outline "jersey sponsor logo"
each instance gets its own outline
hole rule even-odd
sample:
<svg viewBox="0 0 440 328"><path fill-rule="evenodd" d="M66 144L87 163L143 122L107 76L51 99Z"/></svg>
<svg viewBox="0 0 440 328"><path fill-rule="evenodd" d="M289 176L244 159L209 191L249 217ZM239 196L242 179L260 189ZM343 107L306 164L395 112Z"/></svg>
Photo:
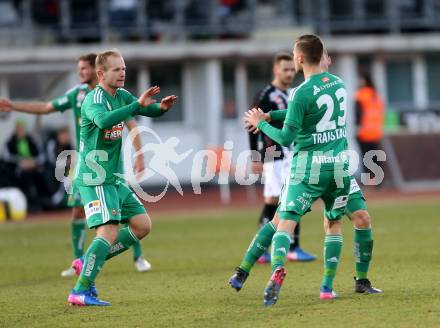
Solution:
<svg viewBox="0 0 440 328"><path fill-rule="evenodd" d="M329 142L338 140L344 138L346 138L346 128L344 127L342 128L338 128L334 130L316 133L312 133L313 143L316 144L324 144Z"/></svg>
<svg viewBox="0 0 440 328"><path fill-rule="evenodd" d="M274 90L274 91L269 94L269 100L277 105L278 109L286 109L287 107L287 95L283 92L277 89Z"/></svg>
<svg viewBox="0 0 440 328"><path fill-rule="evenodd" d="M344 195L346 196L341 196L336 198L333 205L332 210L333 210L345 207L347 205L348 199L348 195Z"/></svg>
<svg viewBox="0 0 440 328"><path fill-rule="evenodd" d="M123 133L124 123L122 122L118 124L113 126L112 129L108 129L104 130L104 140L109 141L117 140L122 138Z"/></svg>
<svg viewBox="0 0 440 328"><path fill-rule="evenodd" d="M343 81L339 79L336 80L330 83L327 83L321 86L317 87L316 88L320 90L319 92L325 90L338 85L343 83ZM316 95L317 93L314 85L314 93L312 94Z"/></svg>
<svg viewBox="0 0 440 328"><path fill-rule="evenodd" d="M93 215L99 213L101 213L101 209L100 202L99 200L95 200L88 203L84 206L86 217L87 218L88 218Z"/></svg>
<svg viewBox="0 0 440 328"><path fill-rule="evenodd" d="M85 90L80 90L82 91L79 91L76 98L76 103L77 101L76 107L80 108L82 104L83 100L84 101L86 94L87 94Z"/></svg>
<svg viewBox="0 0 440 328"><path fill-rule="evenodd" d="M321 90L322 89L318 88L315 84L313 87L313 94L314 96L318 94Z"/></svg>
<svg viewBox="0 0 440 328"><path fill-rule="evenodd" d="M344 154L339 154L336 156L317 155L313 155L312 158L312 164L317 164L336 163L345 163L347 160L347 156Z"/></svg>
<svg viewBox="0 0 440 328"><path fill-rule="evenodd" d="M326 77L324 77L320 80L325 83L329 82L330 80L330 78L325 76Z"/></svg>

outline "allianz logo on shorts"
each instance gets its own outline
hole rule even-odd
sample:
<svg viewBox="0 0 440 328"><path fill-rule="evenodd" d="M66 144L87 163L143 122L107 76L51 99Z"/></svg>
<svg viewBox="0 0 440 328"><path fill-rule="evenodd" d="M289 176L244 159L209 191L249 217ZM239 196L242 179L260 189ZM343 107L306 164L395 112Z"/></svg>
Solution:
<svg viewBox="0 0 440 328"><path fill-rule="evenodd" d="M93 215L99 213L101 213L101 209L100 202L99 200L95 200L88 203L84 206L86 217L87 218L88 218Z"/></svg>

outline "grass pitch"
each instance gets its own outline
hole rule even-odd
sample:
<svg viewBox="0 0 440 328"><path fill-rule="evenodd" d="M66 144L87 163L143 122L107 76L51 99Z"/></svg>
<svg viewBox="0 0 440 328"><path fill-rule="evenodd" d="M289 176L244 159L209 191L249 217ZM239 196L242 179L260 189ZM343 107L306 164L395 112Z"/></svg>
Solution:
<svg viewBox="0 0 440 328"><path fill-rule="evenodd" d="M67 294L74 283L74 278L60 278L59 273L72 261L69 242L70 221L25 222L0 226L0 327L272 327L440 327L440 210L439 201L419 200L413 202L370 204L370 211L373 218L375 247L370 277L374 285L385 290L383 295L358 295L353 293L354 262L351 249L353 233L348 221L344 219L344 246L342 259L335 282L335 290L341 295L340 299L323 303L318 297L322 270L322 257L312 263L291 263L287 265L288 274L277 304L272 308L262 308L263 289L270 275L270 266L258 266L254 269L243 290L238 294L226 284L256 230L256 222L260 208L162 216L153 214L153 233L143 243L144 253L153 266L152 272L142 274L135 272L130 251L108 262L96 282L102 299L111 301L113 306L106 308L82 308L67 306ZM302 247L321 256L323 237L321 211L316 209L302 220Z"/></svg>

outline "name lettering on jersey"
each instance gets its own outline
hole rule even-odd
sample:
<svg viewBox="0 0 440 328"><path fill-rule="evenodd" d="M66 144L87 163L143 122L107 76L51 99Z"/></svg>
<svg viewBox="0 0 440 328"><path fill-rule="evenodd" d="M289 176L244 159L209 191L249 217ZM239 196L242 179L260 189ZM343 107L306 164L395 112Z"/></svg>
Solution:
<svg viewBox="0 0 440 328"><path fill-rule="evenodd" d="M346 128L344 127L342 128L338 128L334 130L317 133L312 133L313 141L314 144L322 144L337 140L344 138L346 138Z"/></svg>
<svg viewBox="0 0 440 328"><path fill-rule="evenodd" d="M124 123L122 122L118 124L113 126L112 129L108 129L104 130L104 140L108 140L112 141L114 140L121 139L124 126Z"/></svg>

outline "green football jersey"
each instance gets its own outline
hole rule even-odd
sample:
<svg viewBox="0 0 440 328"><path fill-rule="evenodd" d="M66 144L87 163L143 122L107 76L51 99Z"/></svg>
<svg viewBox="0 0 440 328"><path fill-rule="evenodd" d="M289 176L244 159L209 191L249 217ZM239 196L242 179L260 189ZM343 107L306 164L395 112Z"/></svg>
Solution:
<svg viewBox="0 0 440 328"><path fill-rule="evenodd" d="M75 175L75 182L81 185L86 185L115 184L120 178L114 173L123 173L123 167L122 154L121 152L124 121L133 118L130 114L125 115L119 123L103 128L99 128L96 123L96 119L109 111L113 111L137 102L137 98L124 89L121 88L117 90L115 96L111 95L98 85L94 90L87 95L82 105L81 113L82 117L80 132L80 136L79 159Z"/></svg>
<svg viewBox="0 0 440 328"><path fill-rule="evenodd" d="M81 114L81 106L86 96L91 90L89 89L87 84L81 84L74 87L69 90L62 96L53 100L52 105L57 111L64 112L65 110L72 109L74 114L75 122L76 144L78 148L79 144L80 136Z"/></svg>
<svg viewBox="0 0 440 328"><path fill-rule="evenodd" d="M288 107L282 131L272 127L266 122L260 122L258 128L269 137L283 145L287 146L294 142L294 152L291 169L291 173L305 173L334 170L338 167L347 168L348 162L345 152L347 148L346 129L345 123L346 119L346 111L347 95L344 83L340 78L327 72L323 72L312 76L290 92Z"/></svg>

